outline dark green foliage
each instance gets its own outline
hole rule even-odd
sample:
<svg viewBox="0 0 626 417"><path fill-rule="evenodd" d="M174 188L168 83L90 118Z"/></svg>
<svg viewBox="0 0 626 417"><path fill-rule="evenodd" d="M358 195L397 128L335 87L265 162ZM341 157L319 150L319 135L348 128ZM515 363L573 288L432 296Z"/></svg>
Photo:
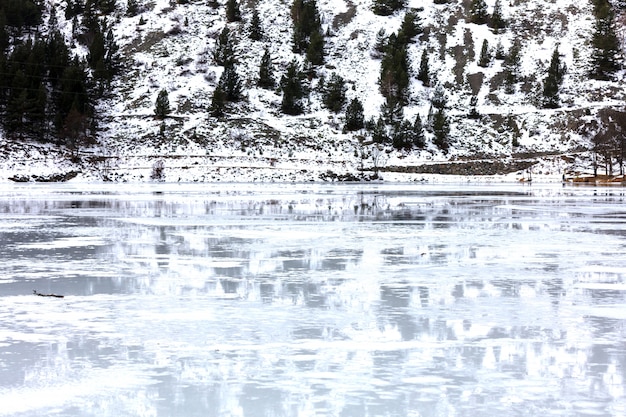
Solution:
<svg viewBox="0 0 626 417"><path fill-rule="evenodd" d="M498 60L504 60L506 57L507 56L504 50L504 48L501 42L499 40L496 46L494 54L494 58Z"/></svg>
<svg viewBox="0 0 626 417"><path fill-rule="evenodd" d="M491 18L489 19L488 26L492 28L494 32L498 33L507 26L506 20L504 18L502 12L501 4L500 0L496 0Z"/></svg>
<svg viewBox="0 0 626 417"><path fill-rule="evenodd" d="M237 0L227 0L226 5L226 18L227 22L233 22L240 21L241 19L241 13L239 8L239 4Z"/></svg>
<svg viewBox="0 0 626 417"><path fill-rule="evenodd" d="M232 102L238 101L242 98L243 90L242 83L232 63L226 65L218 83L219 88L224 92L226 100Z"/></svg>
<svg viewBox="0 0 626 417"><path fill-rule="evenodd" d="M391 107L397 104L402 106L406 104L407 100L407 89L409 85L409 71L407 51L405 44L399 42L395 34L391 34L389 38L388 44L385 55L381 62L381 73L379 81L381 94L386 98L387 104Z"/></svg>
<svg viewBox="0 0 626 417"><path fill-rule="evenodd" d="M430 86L430 76L429 71L428 54L426 49L424 49L421 56L420 64L417 79L423 82L424 86Z"/></svg>
<svg viewBox="0 0 626 417"><path fill-rule="evenodd" d="M155 105L155 110L154 110L156 118L161 120L165 119L170 112L171 112L168 93L166 89L162 89L159 93L156 100Z"/></svg>
<svg viewBox="0 0 626 417"><path fill-rule="evenodd" d="M225 114L226 102L226 94L218 84L213 93L211 104L209 108L209 112L211 116L216 117L221 117Z"/></svg>
<svg viewBox="0 0 626 417"><path fill-rule="evenodd" d="M434 144L446 154L450 147L449 138L450 128L448 119L443 109L439 109L434 113L433 120L433 124Z"/></svg>
<svg viewBox="0 0 626 417"><path fill-rule="evenodd" d="M230 30L226 25L221 32L217 40L216 47L213 54L213 57L216 64L225 66L229 63L234 62L234 48Z"/></svg>
<svg viewBox="0 0 626 417"><path fill-rule="evenodd" d="M384 28L382 28L377 32L373 55L374 58L378 58L382 57L384 53L387 46L388 39Z"/></svg>
<svg viewBox="0 0 626 417"><path fill-rule="evenodd" d="M481 50L478 62L478 66L483 67L488 67L491 61L491 55L489 49L489 45L487 39L485 39L482 44Z"/></svg>
<svg viewBox="0 0 626 417"><path fill-rule="evenodd" d="M391 139L389 135L387 127L381 116L375 122L372 120L368 122L368 128L371 132L373 142L381 144L387 144L391 142Z"/></svg>
<svg viewBox="0 0 626 417"><path fill-rule="evenodd" d="M310 41L306 51L306 55L307 59L311 64L316 65L320 65L324 63L324 38L321 33L316 31L312 33L310 37Z"/></svg>
<svg viewBox="0 0 626 417"><path fill-rule="evenodd" d="M394 103L388 100L381 105L381 114L382 118L387 124L392 126L398 124L403 120L404 116L403 106L399 103L396 102Z"/></svg>
<svg viewBox="0 0 626 417"><path fill-rule="evenodd" d="M615 19L615 14L610 3L606 0L596 0L594 4L595 24L592 39L592 46L593 48L591 60L592 67L591 76L596 79L605 80L611 79L620 66L618 59L620 52L620 48L619 41L616 34Z"/></svg>
<svg viewBox="0 0 626 417"><path fill-rule="evenodd" d="M249 29L249 38L253 40L258 41L263 38L263 32L259 15L257 10L254 8L250 22Z"/></svg>
<svg viewBox="0 0 626 417"><path fill-rule="evenodd" d="M445 89L442 84L437 84L433 92L431 99L431 103L434 108L438 110L442 110L446 108L447 104L447 95Z"/></svg>
<svg viewBox="0 0 626 417"><path fill-rule="evenodd" d="M345 122L344 131L355 131L364 128L364 109L362 104L358 98L353 98L346 108L345 117Z"/></svg>
<svg viewBox="0 0 626 417"><path fill-rule="evenodd" d="M543 85L544 107L549 108L557 108L560 106L559 89L566 71L565 65L561 63L559 51L557 46L553 52L548 72Z"/></svg>
<svg viewBox="0 0 626 417"><path fill-rule="evenodd" d="M295 58L288 66L286 72L281 79L280 84L283 95L281 106L282 112L289 115L296 115L301 114L304 110L304 104L302 101L308 94L308 89L305 83L305 75L301 69L300 65Z"/></svg>
<svg viewBox="0 0 626 417"><path fill-rule="evenodd" d="M262 56L259 70L259 75L258 86L262 88L269 89L274 87L276 83L273 75L272 62L271 56L268 48L266 47Z"/></svg>
<svg viewBox="0 0 626 417"><path fill-rule="evenodd" d="M10 27L20 30L24 28L37 26L42 23L43 2L28 0L2 0L0 3L0 13L5 15L5 24Z"/></svg>
<svg viewBox="0 0 626 417"><path fill-rule="evenodd" d="M506 94L511 94L515 92L515 85L519 80L519 74L521 54L521 45L518 39L515 39L504 61L505 89Z"/></svg>
<svg viewBox="0 0 626 417"><path fill-rule="evenodd" d="M373 12L378 15L383 16L388 16L392 14L396 11L401 9L405 7L406 0L374 0L373 7Z"/></svg>
<svg viewBox="0 0 626 417"><path fill-rule="evenodd" d="M484 24L488 22L489 17L486 4L484 0L472 0L470 8L470 22L477 24Z"/></svg>
<svg viewBox="0 0 626 417"><path fill-rule="evenodd" d="M126 15L130 17L136 16L139 12L139 6L138 1L140 0L127 0L127 6Z"/></svg>
<svg viewBox="0 0 626 417"><path fill-rule="evenodd" d="M312 35L316 33L322 37L321 22L317 7L316 0L294 0L291 10L291 15L294 27L293 30L293 50L297 53L304 53L308 50Z"/></svg>
<svg viewBox="0 0 626 417"><path fill-rule="evenodd" d="M468 116L468 118L473 119L479 119L480 115L477 108L478 101L478 97L475 95L473 95L470 100L470 108Z"/></svg>
<svg viewBox="0 0 626 417"><path fill-rule="evenodd" d="M392 136L392 144L396 149L403 150L410 150L414 148L422 149L425 145L425 141L422 123L419 114L418 114L413 124L407 120L403 120L395 124Z"/></svg>
<svg viewBox="0 0 626 417"><path fill-rule="evenodd" d="M407 44L411 42L414 37L423 32L419 20L419 18L415 12L416 11L408 11L405 15L398 34L398 38L401 43Z"/></svg>
<svg viewBox="0 0 626 417"><path fill-rule="evenodd" d="M425 140L423 123L419 114L417 114L412 127L412 136L413 146L419 149L425 148Z"/></svg>
<svg viewBox="0 0 626 417"><path fill-rule="evenodd" d="M345 80L340 76L335 73L332 73L329 80L322 85L322 100L326 108L335 113L337 113L342 110L346 100L346 92L347 88L345 84Z"/></svg>

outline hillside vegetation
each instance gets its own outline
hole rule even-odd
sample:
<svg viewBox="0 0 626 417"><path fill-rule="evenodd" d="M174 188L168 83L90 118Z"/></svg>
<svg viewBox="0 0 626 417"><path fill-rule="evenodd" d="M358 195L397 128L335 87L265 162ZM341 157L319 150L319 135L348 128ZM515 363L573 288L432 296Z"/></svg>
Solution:
<svg viewBox="0 0 626 417"><path fill-rule="evenodd" d="M468 171L468 161L497 162L500 172L530 166L540 157L558 159L558 170L621 173L625 150L622 127L626 127L624 104L622 4L605 1L403 0L5 0L0 6L0 69L1 151L7 157L2 170L18 174L51 169L81 172L92 178L115 180L143 179L192 180L314 180L371 178L383 171L478 174L494 172L480 163ZM443 167L445 162L463 161L462 173Z"/></svg>

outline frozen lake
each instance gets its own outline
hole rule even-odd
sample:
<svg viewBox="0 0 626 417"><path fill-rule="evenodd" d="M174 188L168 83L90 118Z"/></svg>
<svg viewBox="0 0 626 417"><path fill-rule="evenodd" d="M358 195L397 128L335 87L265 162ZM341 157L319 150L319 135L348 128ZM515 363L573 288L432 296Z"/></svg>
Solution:
<svg viewBox="0 0 626 417"><path fill-rule="evenodd" d="M169 185L5 184L0 186L0 229L2 269L0 285L0 416L403 416L626 416L626 189L545 185L294 185L226 184ZM32 293L63 294L64 298L38 297Z"/></svg>

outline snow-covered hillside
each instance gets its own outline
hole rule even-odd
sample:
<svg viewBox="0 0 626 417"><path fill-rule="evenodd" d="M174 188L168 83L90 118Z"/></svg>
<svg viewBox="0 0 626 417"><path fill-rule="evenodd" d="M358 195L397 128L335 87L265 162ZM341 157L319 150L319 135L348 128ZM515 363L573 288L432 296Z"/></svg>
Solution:
<svg viewBox="0 0 626 417"><path fill-rule="evenodd" d="M111 18L123 68L115 78L109 94L96 105L100 128L97 146L84 150L83 165L75 169L92 172L87 176L117 180L148 179L157 164L166 180L319 180L322 173L359 175L360 167L411 166L446 160L481 158L507 160L521 153L525 155L575 153L588 146L590 139L581 135L581 128L600 108L621 106L625 97L621 73L612 81L595 81L588 77L594 19L591 3L571 0L533 1L510 0L502 3L502 12L508 23L507 29L496 34L487 26L469 22L470 0L435 5L432 1L407 0L407 8L387 17L372 13L372 0L317 0L325 38L325 62L310 81L311 92L303 115L289 116L280 113L281 91L257 88L260 61L265 47L271 52L275 77L279 79L294 57L304 64L304 57L292 52L291 0L239 1L242 21L226 23L224 0L211 5L205 0L191 0L183 5L170 0L139 1L142 12L129 18L126 13L126 0L118 0L116 11ZM451 150L445 154L432 144L432 134L426 133L426 149L404 151L369 143L367 130L343 133L343 113L330 113L322 104L318 83L335 72L346 80L348 101L356 96L363 104L366 119L379 117L384 99L379 90L381 61L373 52L380 29L388 35L398 31L407 10L416 9L423 31L408 46L410 69L409 103L404 109L405 120L428 119L434 85L443 84L447 95ZM226 24L235 36L236 71L243 80L245 100L231 105L224 118L213 118L207 110L223 69L212 60L217 38ZM477 66L483 40L487 39L492 50L501 45L506 52L517 39L521 44L520 77L512 93L503 86L503 60L492 59L487 67ZM542 85L553 51L557 46L567 70L560 90L561 108L547 110L541 106ZM172 111L164 121L154 118L155 100L162 89L168 92ZM427 50L432 81L428 87L416 78L423 49ZM70 40L72 24L62 18L66 0L48 0L48 10L55 6L64 35ZM248 38L249 23L254 9L258 11L264 36L260 42ZM553 170L575 169L572 158L565 161L554 157ZM471 96L476 95L479 118L468 118ZM19 162L2 168L20 174ZM496 0L486 0L490 13Z"/></svg>

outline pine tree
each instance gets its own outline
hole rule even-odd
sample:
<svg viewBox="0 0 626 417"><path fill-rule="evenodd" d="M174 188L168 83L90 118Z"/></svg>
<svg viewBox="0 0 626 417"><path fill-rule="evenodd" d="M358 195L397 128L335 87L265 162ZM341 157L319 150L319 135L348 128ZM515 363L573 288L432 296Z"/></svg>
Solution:
<svg viewBox="0 0 626 417"><path fill-rule="evenodd" d="M409 150L413 147L412 132L412 126L410 122L406 120L403 120L395 125L392 134L392 146L397 149L402 150Z"/></svg>
<svg viewBox="0 0 626 417"><path fill-rule="evenodd" d="M374 46L374 50L372 52L372 57L377 59L382 57L386 49L388 40L385 29L381 28L377 33L376 37L376 41Z"/></svg>
<svg viewBox="0 0 626 417"><path fill-rule="evenodd" d="M505 93L510 94L515 93L515 85L518 81L521 57L521 45L518 39L515 39L512 46L509 51L504 61L505 85Z"/></svg>
<svg viewBox="0 0 626 417"><path fill-rule="evenodd" d="M136 16L139 12L139 5L138 0L127 0L127 6L126 15L130 17L132 17Z"/></svg>
<svg viewBox="0 0 626 417"><path fill-rule="evenodd" d="M291 10L291 15L294 27L293 30L293 51L297 53L302 53L307 52L311 40L311 36L315 33L322 36L321 23L317 7L316 0L294 0Z"/></svg>
<svg viewBox="0 0 626 417"><path fill-rule="evenodd" d="M221 117L225 114L226 102L226 94L223 90L219 84L213 92L212 100L209 109L209 114L214 117Z"/></svg>
<svg viewBox="0 0 626 417"><path fill-rule="evenodd" d="M263 38L263 31L261 26L261 22L257 8L252 11L252 17L250 22L249 31L249 38L253 40L258 41Z"/></svg>
<svg viewBox="0 0 626 417"><path fill-rule="evenodd" d="M407 44L411 42L413 38L422 32L422 29L417 14L413 11L408 11L405 15L398 34L398 38L402 43Z"/></svg>
<svg viewBox="0 0 626 417"><path fill-rule="evenodd" d="M481 25L487 23L489 17L488 15L487 6L484 0L472 0L470 8L470 22Z"/></svg>
<svg viewBox="0 0 626 417"><path fill-rule="evenodd" d="M414 147L421 149L425 147L425 139L423 123L419 114L417 114L412 127L412 142Z"/></svg>
<svg viewBox="0 0 626 417"><path fill-rule="evenodd" d="M379 117L376 122L372 121L369 123L373 142L381 144L387 144L391 142L391 139L388 132L387 127L382 117Z"/></svg>
<svg viewBox="0 0 626 417"><path fill-rule="evenodd" d="M489 45L487 39L484 39L483 43L482 44L481 50L478 62L478 66L483 67L488 67L491 61L491 55L489 51Z"/></svg>
<svg viewBox="0 0 626 417"><path fill-rule="evenodd" d="M405 7L406 0L374 0L373 7L373 12L378 15L383 16L388 16L392 14L396 11L401 9Z"/></svg>
<svg viewBox="0 0 626 417"><path fill-rule="evenodd" d="M557 108L560 106L559 89L566 71L565 65L561 63L559 51L557 46L553 52L548 72L543 85L544 107L549 108Z"/></svg>
<svg viewBox="0 0 626 417"><path fill-rule="evenodd" d="M380 91L385 98L389 107L393 107L397 104L404 106L407 101L407 91L409 84L409 73L408 56L406 46L399 42L396 35L392 34L389 38L388 46L384 57L381 62L381 73L379 81Z"/></svg>
<svg viewBox="0 0 626 417"><path fill-rule="evenodd" d="M268 48L266 47L262 56L259 70L259 75L258 86L262 88L269 89L273 88L276 83L273 75L272 62L271 56Z"/></svg>
<svg viewBox="0 0 626 417"><path fill-rule="evenodd" d="M309 44L307 48L306 55L307 59L311 64L316 65L323 65L325 56L324 51L324 39L321 33L316 31L311 34Z"/></svg>
<svg viewBox="0 0 626 417"><path fill-rule="evenodd" d="M447 95L445 89L442 84L437 84L432 94L431 99L431 103L434 108L438 110L444 110L447 105Z"/></svg>
<svg viewBox="0 0 626 417"><path fill-rule="evenodd" d="M226 19L228 23L233 22L240 21L241 19L241 14L237 0L227 0L226 5Z"/></svg>
<svg viewBox="0 0 626 417"><path fill-rule="evenodd" d="M214 60L216 64L221 65L225 65L231 62L234 62L234 48L230 30L226 25L219 35L213 55Z"/></svg>
<svg viewBox="0 0 626 417"><path fill-rule="evenodd" d="M243 90L242 83L234 67L234 63L229 63L225 66L219 81L218 80L218 85L224 93L226 100L232 102L236 102L240 100L242 96Z"/></svg>
<svg viewBox="0 0 626 417"><path fill-rule="evenodd" d="M345 116L345 120L344 131L355 131L364 128L364 109L362 104L358 98L353 98L346 108Z"/></svg>
<svg viewBox="0 0 626 417"><path fill-rule="evenodd" d="M322 88L322 101L327 109L335 113L341 111L346 100L346 94L347 88L345 84L345 80L340 76L333 72L327 82L325 82Z"/></svg>
<svg viewBox="0 0 626 417"><path fill-rule="evenodd" d="M476 95L472 95L472 96L470 100L470 109L469 111L468 118L473 119L479 119L480 115L477 108L478 102L478 98Z"/></svg>
<svg viewBox="0 0 626 417"><path fill-rule="evenodd" d="M438 109L435 113L433 118L433 122L434 144L446 154L450 146L449 142L449 138L450 128L448 119L443 109Z"/></svg>
<svg viewBox="0 0 626 417"><path fill-rule="evenodd" d="M596 79L605 80L611 79L613 75L620 67L618 60L620 49L619 41L616 34L615 23L615 14L610 3L606 0L597 0L594 11L596 20L592 40L592 46L593 48L591 60L592 67L591 76Z"/></svg>
<svg viewBox="0 0 626 417"><path fill-rule="evenodd" d="M430 86L430 76L429 71L428 54L426 49L424 49L421 56L420 65L417 77L418 80L422 81L424 86Z"/></svg>
<svg viewBox="0 0 626 417"><path fill-rule="evenodd" d="M292 115L296 115L301 114L304 110L304 106L301 100L308 94L307 89L304 83L305 76L301 69L300 65L295 58L288 66L286 72L281 79L280 85L283 93L283 97L281 103L281 109L285 114Z"/></svg>
<svg viewBox="0 0 626 417"><path fill-rule="evenodd" d="M156 100L155 105L155 110L154 110L156 118L161 120L165 119L170 112L171 112L168 93L166 89L162 89L159 93Z"/></svg>
<svg viewBox="0 0 626 417"><path fill-rule="evenodd" d="M506 28L506 24L507 25L502 13L501 0L496 0L491 18L489 20L488 24L493 30L496 33L500 32L502 29Z"/></svg>

